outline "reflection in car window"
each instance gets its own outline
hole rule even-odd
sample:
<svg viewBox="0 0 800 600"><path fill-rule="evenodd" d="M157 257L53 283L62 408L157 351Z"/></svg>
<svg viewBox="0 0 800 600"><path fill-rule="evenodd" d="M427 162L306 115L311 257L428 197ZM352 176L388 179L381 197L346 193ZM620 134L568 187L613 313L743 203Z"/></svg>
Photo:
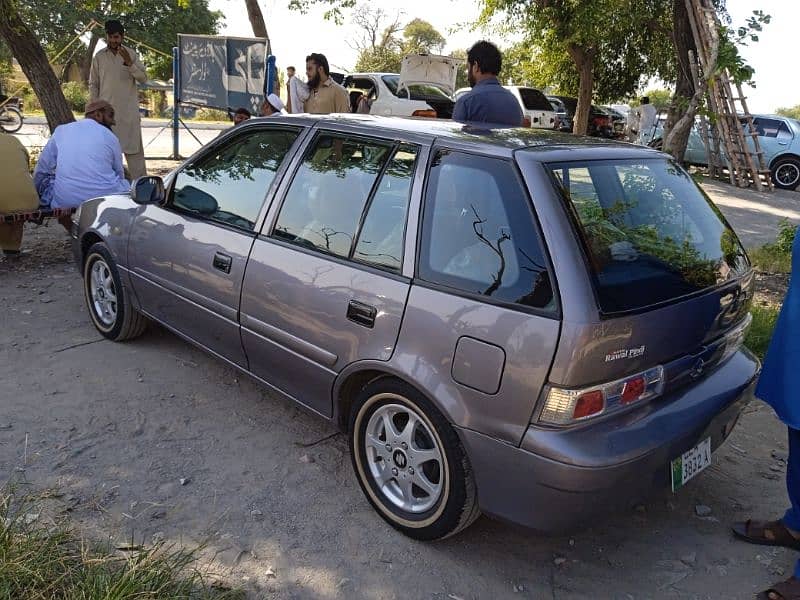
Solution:
<svg viewBox="0 0 800 600"><path fill-rule="evenodd" d="M201 217L252 231L268 190L280 165L297 136L297 131L277 130L261 130L244 133L200 158L182 170L177 176L171 199L171 206L193 213Z"/></svg>
<svg viewBox="0 0 800 600"><path fill-rule="evenodd" d="M353 259L397 272L400 272L404 241L406 217L418 150L417 146L401 145L395 153L387 167L369 206L355 249Z"/></svg>
<svg viewBox="0 0 800 600"><path fill-rule="evenodd" d="M507 161L447 151L442 151L433 161L426 198L419 275L424 280L499 300L540 308L551 307L553 303L553 292L538 234L534 226L529 201L511 164Z"/></svg>
<svg viewBox="0 0 800 600"><path fill-rule="evenodd" d="M308 151L291 184L278 217L273 235L288 241L342 257L349 257L353 239L357 231L365 205L376 180L391 152L392 145L328 134L319 136Z"/></svg>
<svg viewBox="0 0 800 600"><path fill-rule="evenodd" d="M749 266L741 245L717 209L701 192L686 172L671 161L661 159L579 161L551 166L554 177L581 234L602 311L609 313L633 310L678 298L715 286L744 272Z"/></svg>

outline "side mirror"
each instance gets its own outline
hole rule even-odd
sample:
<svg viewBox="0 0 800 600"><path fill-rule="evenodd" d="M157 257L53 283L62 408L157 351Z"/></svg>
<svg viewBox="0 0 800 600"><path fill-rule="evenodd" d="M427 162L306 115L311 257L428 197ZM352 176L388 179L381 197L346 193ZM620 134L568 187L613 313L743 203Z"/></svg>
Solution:
<svg viewBox="0 0 800 600"><path fill-rule="evenodd" d="M163 203L166 197L165 188L163 181L160 177L152 176L146 176L136 179L131 186L131 196L134 202L141 205L154 204L158 204Z"/></svg>

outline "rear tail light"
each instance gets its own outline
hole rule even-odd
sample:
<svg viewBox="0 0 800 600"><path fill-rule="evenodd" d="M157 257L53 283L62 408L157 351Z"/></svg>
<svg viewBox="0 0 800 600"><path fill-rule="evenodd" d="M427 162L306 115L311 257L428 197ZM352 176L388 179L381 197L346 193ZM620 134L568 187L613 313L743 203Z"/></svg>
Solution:
<svg viewBox="0 0 800 600"><path fill-rule="evenodd" d="M532 125L531 118L527 116L523 116L522 126L525 127L531 127Z"/></svg>
<svg viewBox="0 0 800 600"><path fill-rule="evenodd" d="M662 366L658 366L641 373L619 380L589 388L574 390L560 388L553 386L549 387L545 404L539 418L539 422L556 425L568 425L605 414L609 414L623 409L631 405L652 399L662 393L664 384L664 370Z"/></svg>
<svg viewBox="0 0 800 600"><path fill-rule="evenodd" d="M416 110L412 113L412 117L416 117L435 118L437 117L437 111L430 109L423 109L421 110Z"/></svg>

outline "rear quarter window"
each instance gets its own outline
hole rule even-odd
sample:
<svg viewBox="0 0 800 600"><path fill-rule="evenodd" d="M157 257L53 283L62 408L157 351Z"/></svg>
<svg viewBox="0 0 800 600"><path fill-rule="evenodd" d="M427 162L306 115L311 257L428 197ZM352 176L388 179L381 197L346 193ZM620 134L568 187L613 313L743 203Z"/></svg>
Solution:
<svg viewBox="0 0 800 600"><path fill-rule="evenodd" d="M536 110L551 111L553 110L552 106L545 96L539 90L532 88L519 88L519 92L524 106L527 110Z"/></svg>

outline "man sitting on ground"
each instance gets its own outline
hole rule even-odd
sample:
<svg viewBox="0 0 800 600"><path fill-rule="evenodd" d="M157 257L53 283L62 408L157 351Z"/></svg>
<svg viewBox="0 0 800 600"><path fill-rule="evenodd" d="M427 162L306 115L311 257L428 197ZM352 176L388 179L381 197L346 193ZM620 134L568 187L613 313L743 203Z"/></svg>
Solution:
<svg viewBox="0 0 800 600"><path fill-rule="evenodd" d="M38 208L39 200L29 170L29 158L27 150L17 138L0 130L0 183L0 214L22 213L34 211ZM0 223L0 250L8 257L18 257L23 234L23 221L17 221L12 223Z"/></svg>
<svg viewBox="0 0 800 600"><path fill-rule="evenodd" d="M86 106L86 119L58 126L42 152L34 172L34 182L42 204L54 208L66 208L77 207L85 200L109 194L128 193L131 184L123 177L122 150L118 139L110 128L115 124L113 107L106 100L95 100Z"/></svg>

